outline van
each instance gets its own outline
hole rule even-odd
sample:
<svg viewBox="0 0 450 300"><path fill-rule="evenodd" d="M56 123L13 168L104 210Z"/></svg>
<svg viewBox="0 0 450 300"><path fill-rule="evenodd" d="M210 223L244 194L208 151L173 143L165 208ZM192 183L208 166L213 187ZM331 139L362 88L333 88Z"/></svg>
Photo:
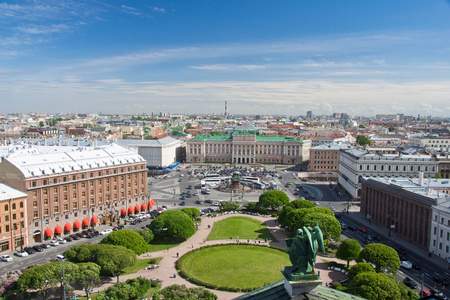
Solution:
<svg viewBox="0 0 450 300"><path fill-rule="evenodd" d="M412 269L412 263L408 261L404 260L406 261L401 261L401 267L405 268L406 269Z"/></svg>
<svg viewBox="0 0 450 300"><path fill-rule="evenodd" d="M55 260L58 261L62 261L63 262L67 261L63 255L56 255L56 256Z"/></svg>

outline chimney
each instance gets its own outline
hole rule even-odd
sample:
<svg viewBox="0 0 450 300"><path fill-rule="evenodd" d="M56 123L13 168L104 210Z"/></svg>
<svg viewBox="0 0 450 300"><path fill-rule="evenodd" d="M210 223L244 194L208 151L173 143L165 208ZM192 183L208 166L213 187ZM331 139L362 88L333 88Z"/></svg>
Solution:
<svg viewBox="0 0 450 300"><path fill-rule="evenodd" d="M424 172L419 172L419 179L418 183L420 187L421 186L423 185L424 176Z"/></svg>

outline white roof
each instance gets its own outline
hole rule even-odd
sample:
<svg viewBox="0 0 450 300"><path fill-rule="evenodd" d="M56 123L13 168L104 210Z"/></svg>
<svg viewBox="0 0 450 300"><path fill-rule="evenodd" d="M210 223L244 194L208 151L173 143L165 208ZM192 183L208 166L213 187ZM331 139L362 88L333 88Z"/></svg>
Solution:
<svg viewBox="0 0 450 300"><path fill-rule="evenodd" d="M0 201L12 199L14 199L22 197L27 197L27 194L11 187L3 183L0 183Z"/></svg>
<svg viewBox="0 0 450 300"><path fill-rule="evenodd" d="M74 171L94 169L106 167L110 167L146 161L140 155L115 144L96 147L76 147L64 146L58 147L38 146L29 148L29 151L20 151L10 153L3 158L15 166L24 174L25 178L40 176L45 176L70 172Z"/></svg>

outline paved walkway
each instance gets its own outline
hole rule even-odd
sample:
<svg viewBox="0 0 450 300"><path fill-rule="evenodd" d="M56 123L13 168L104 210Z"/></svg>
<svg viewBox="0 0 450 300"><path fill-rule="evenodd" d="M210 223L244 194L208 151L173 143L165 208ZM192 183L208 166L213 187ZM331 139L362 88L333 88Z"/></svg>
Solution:
<svg viewBox="0 0 450 300"><path fill-rule="evenodd" d="M271 241L270 246L286 248L286 242L287 236L284 230L278 226L275 218L271 217L270 218L243 214L224 214L215 218L205 217L202 218L202 222L197 231L190 239L176 247L166 250L151 253L151 257L163 257L160 263L158 269L150 270L141 270L136 273L120 277L120 281L124 281L128 279L141 276L147 278L157 278L162 280L162 288L174 284L184 285L188 287L195 287L197 286L187 281L177 274L175 266L177 258L177 252L181 256L195 248L201 247L205 245L209 245L229 243L236 243L236 237L232 240L222 240L206 241L214 223L229 217L238 216L247 216L265 223L271 234L278 240L277 242ZM345 262L318 254L316 264L316 270L320 271L320 277L325 284L331 281L337 281L345 279L345 275L335 271L328 270L326 265L322 260ZM244 293L235 293L220 291L210 290L218 296L218 299L223 300L234 299ZM103 290L116 282L115 278L108 282L97 288L93 291ZM149 254L143 254L138 258L149 258ZM78 295L83 295L83 291L76 291ZM263 240L260 244L266 244ZM178 276L173 277L174 273Z"/></svg>

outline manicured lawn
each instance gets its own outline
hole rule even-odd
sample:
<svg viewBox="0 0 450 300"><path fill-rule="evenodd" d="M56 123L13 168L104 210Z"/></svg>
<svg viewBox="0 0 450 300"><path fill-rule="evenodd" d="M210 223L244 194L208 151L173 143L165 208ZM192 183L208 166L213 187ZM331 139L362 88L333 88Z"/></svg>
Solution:
<svg viewBox="0 0 450 300"><path fill-rule="evenodd" d="M207 240L217 240L230 239L231 236L235 240L238 236L241 241L248 240L253 240L257 238L264 240L266 238L270 238L271 240L276 242L277 240L272 236L264 223L254 219L247 217L238 216L227 218L218 222L215 222L211 232L207 238Z"/></svg>
<svg viewBox="0 0 450 300"><path fill-rule="evenodd" d="M122 272L121 276L131 274L133 274L146 267L150 265L159 264L159 263L162 259L162 257L158 257L156 258L150 258L142 259L138 259L134 265L124 268L123 272Z"/></svg>
<svg viewBox="0 0 450 300"><path fill-rule="evenodd" d="M239 245L222 245L202 248L185 254L179 261L178 266L187 277L195 279L209 285L214 285L222 287L243 289L248 288L257 288L269 283L277 281L283 278L281 271L286 266L291 265L288 254L279 250L261 246L243 244Z"/></svg>

